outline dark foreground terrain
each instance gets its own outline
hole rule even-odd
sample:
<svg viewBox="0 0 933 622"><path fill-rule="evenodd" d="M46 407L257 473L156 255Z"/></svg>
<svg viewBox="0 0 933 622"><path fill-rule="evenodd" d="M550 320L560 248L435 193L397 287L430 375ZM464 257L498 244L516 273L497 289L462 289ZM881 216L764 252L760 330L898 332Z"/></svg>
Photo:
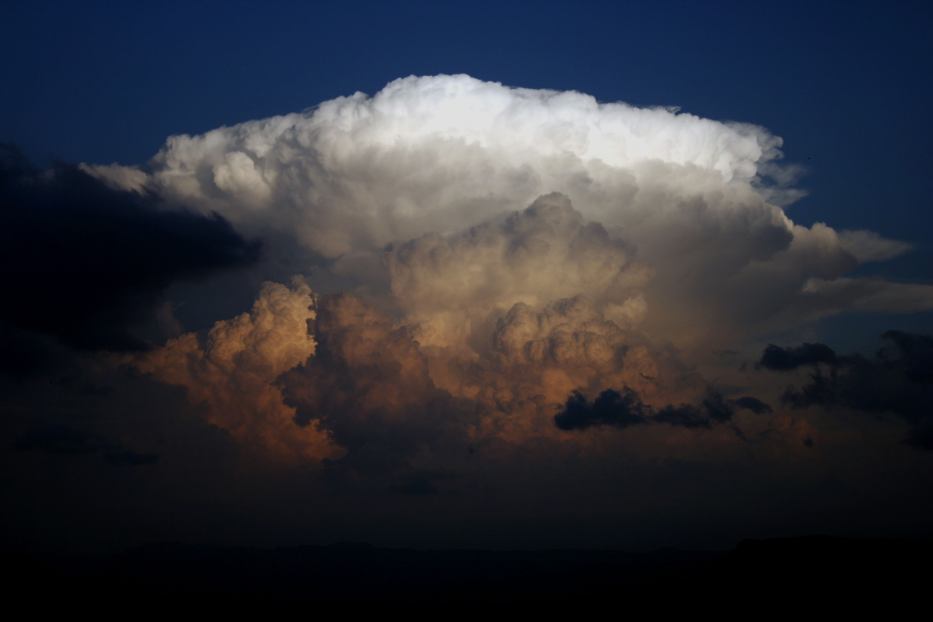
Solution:
<svg viewBox="0 0 933 622"><path fill-rule="evenodd" d="M734 550L722 552L661 551L637 554L611 551L426 551L378 548L352 544L272 549L212 548L173 544L151 545L108 556L65 556L6 553L3 557L7 602L57 603L98 602L164 603L178 599L225 603L361 600L370 602L383 600L437 603L442 601L563 603L692 602L724 602L753 598L762 603L839 599L850 604L864 598L884 598L900 604L912 602L929 604L933 588L933 540L845 539L815 536L804 538L742 541Z"/></svg>

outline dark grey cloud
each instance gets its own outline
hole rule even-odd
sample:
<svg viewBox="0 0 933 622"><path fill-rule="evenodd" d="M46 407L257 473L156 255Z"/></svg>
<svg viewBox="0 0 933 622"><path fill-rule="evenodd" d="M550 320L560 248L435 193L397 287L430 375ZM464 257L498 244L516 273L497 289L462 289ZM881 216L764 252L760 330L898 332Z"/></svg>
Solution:
<svg viewBox="0 0 933 622"><path fill-rule="evenodd" d="M567 400L561 411L553 418L557 427L563 430L572 430L583 429L595 426L610 426L624 428L647 423L651 413L651 408L642 402L638 394L626 386L621 392L610 388L602 391L591 403L581 391L574 391Z"/></svg>
<svg viewBox="0 0 933 622"><path fill-rule="evenodd" d="M933 421L933 337L899 331L889 331L881 335L886 345L872 356L850 355L836 358L836 364L825 371L816 367L806 384L788 389L781 398L784 403L794 408L817 406L829 409L846 408L875 413L890 413L901 417L913 426L905 442L918 448L933 449L933 436L930 432Z"/></svg>
<svg viewBox="0 0 933 622"><path fill-rule="evenodd" d="M577 430L597 426L610 426L620 428L652 423L688 428L710 428L716 424L730 422L734 415L736 407L750 409L757 413L770 412L770 407L756 398L747 396L734 400L727 399L711 388L699 404L666 405L658 410L643 402L637 392L626 386L621 391L606 388L591 403L581 391L574 391L554 419L556 426L563 430Z"/></svg>
<svg viewBox="0 0 933 622"><path fill-rule="evenodd" d="M244 239L220 215L203 216L164 203L153 193L117 190L73 165L59 163L44 171L31 166L15 147L0 145L0 266L6 303L0 307L0 332L4 343L20 343L18 351L30 354L21 360L26 367L42 364L40 351L23 344L25 333L47 334L74 348L85 350L129 350L147 346L136 329L154 319L155 308L164 289L176 280L200 278L218 270L250 264L258 258L258 244Z"/></svg>

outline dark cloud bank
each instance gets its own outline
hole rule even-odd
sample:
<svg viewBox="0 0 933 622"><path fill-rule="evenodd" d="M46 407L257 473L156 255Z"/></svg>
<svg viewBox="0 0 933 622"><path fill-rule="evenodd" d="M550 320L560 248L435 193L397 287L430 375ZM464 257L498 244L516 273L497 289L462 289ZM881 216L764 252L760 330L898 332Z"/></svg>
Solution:
<svg viewBox="0 0 933 622"><path fill-rule="evenodd" d="M0 145L0 260L6 303L0 306L0 328L6 351L22 357L23 369L41 365L44 354L28 345L28 332L53 337L66 345L83 350L133 350L148 346L137 330L152 322L156 304L165 288L176 280L200 278L219 270L245 266L258 258L259 244L245 240L219 216L203 216L163 204L156 195L114 189L73 165L60 163L45 171L32 167L15 147ZM4 362L4 367L17 369L19 362Z"/></svg>
<svg viewBox="0 0 933 622"><path fill-rule="evenodd" d="M887 331L882 336L885 346L869 357L858 354L839 356L825 344L804 344L796 348L783 348L771 345L765 350L759 364L763 368L786 371L802 367L811 367L809 381L798 387L789 387L782 396L783 403L795 409L818 407L834 410L845 408L877 414L893 414L903 418L911 427L905 442L920 449L933 450L933 337L899 331Z"/></svg>
<svg viewBox="0 0 933 622"><path fill-rule="evenodd" d="M619 391L608 389L602 392L591 402L580 392L574 392L554 419L556 426L563 430L583 429L595 426L610 426L619 428L647 424L664 424L677 427L692 428L709 428L716 424L725 423L731 420L737 407L747 409L757 414L771 413L771 406L752 396L745 396L732 400L727 400L718 392L711 389L699 405L686 404L665 406L657 410L644 403L635 391L627 387Z"/></svg>

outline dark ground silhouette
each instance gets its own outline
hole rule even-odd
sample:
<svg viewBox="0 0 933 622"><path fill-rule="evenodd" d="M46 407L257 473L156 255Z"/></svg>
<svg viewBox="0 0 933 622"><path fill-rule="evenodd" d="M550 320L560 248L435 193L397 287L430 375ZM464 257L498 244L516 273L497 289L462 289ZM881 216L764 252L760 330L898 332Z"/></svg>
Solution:
<svg viewBox="0 0 933 622"><path fill-rule="evenodd" d="M933 540L851 539L816 536L800 538L743 541L732 551L694 551L664 550L646 553L607 551L494 551L472 550L428 551L377 548L363 544L267 549L202 547L179 544L150 545L111 555L46 555L7 552L2 558L12 601L72 603L99 599L108 603L172 602L180 600L227 605L240 602L361 601L506 603L510 602L612 604L661 602L705 602L716 599L774 602L844 599L849 605L861 598L893 598L898 604L929 601Z"/></svg>

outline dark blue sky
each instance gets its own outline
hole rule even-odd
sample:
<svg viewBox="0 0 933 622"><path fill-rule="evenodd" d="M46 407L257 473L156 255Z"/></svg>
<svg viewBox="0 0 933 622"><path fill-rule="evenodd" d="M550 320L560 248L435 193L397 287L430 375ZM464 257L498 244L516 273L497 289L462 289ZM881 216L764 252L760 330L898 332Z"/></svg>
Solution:
<svg viewBox="0 0 933 622"><path fill-rule="evenodd" d="M697 115L759 123L784 138L787 159L809 167L802 185L812 194L791 209L791 217L806 224L823 219L837 228L867 228L916 243L917 252L882 268L890 277L932 279L933 171L931 111L933 107L933 11L929 2L573 2L261 2L5 2L0 10L4 97L0 101L0 139L21 144L33 158L135 163L149 158L169 134L199 132L225 124L303 109L325 99L359 90L372 93L393 78L406 75L462 72L518 86L576 89L603 99L678 106Z"/></svg>

